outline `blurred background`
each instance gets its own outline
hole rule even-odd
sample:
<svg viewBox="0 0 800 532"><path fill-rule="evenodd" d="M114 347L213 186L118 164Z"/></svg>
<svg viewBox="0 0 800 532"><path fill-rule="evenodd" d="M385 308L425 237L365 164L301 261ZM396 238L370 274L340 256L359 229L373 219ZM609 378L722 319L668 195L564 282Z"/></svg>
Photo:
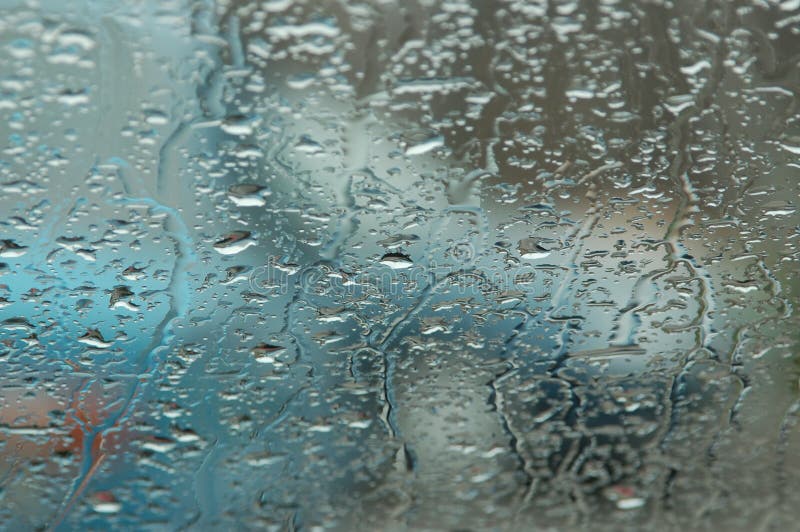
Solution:
<svg viewBox="0 0 800 532"><path fill-rule="evenodd" d="M0 0L0 368L0 527L7 529L534 530L710 529L786 530L798 519L800 463L798 325L800 238L800 3L794 0L366 1L220 1Z"/></svg>

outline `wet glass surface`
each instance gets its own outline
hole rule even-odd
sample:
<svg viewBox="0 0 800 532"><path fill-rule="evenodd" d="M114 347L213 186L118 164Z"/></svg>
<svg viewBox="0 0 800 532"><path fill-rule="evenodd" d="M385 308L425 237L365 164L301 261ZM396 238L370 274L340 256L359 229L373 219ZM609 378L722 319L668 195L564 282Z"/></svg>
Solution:
<svg viewBox="0 0 800 532"><path fill-rule="evenodd" d="M4 529L385 530L612 530L671 529L789 530L800 516L799 354L800 252L800 3L796 0L366 1L218 0L0 0L0 525Z"/></svg>

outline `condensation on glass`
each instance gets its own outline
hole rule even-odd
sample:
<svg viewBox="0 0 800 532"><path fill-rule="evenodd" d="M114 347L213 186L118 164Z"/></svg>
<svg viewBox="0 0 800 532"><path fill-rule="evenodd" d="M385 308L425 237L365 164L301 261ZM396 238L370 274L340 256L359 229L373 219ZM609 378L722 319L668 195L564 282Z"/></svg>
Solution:
<svg viewBox="0 0 800 532"><path fill-rule="evenodd" d="M796 0L495 0L217 0L0 0L0 524L8 529L516 530L791 529L800 517L800 340L797 307L800 302L800 3Z"/></svg>

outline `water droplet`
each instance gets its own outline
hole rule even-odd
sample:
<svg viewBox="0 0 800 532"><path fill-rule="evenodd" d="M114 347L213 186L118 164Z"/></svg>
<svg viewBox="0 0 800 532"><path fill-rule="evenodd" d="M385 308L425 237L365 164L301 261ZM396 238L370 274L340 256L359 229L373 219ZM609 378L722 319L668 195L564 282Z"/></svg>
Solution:
<svg viewBox="0 0 800 532"><path fill-rule="evenodd" d="M7 258L15 258L23 256L27 251L28 247L17 244L15 241L8 239L5 240L0 240L0 257Z"/></svg>
<svg viewBox="0 0 800 532"><path fill-rule="evenodd" d="M413 266L413 262L410 257L404 254L400 253L387 253L380 259L380 263L385 265L392 269L405 269Z"/></svg>
<svg viewBox="0 0 800 532"><path fill-rule="evenodd" d="M234 255L252 246L256 243L251 237L251 233L248 231L234 231L214 244L214 248L220 253L226 255Z"/></svg>
<svg viewBox="0 0 800 532"><path fill-rule="evenodd" d="M117 500L111 492L97 492L91 496L91 502L92 508L95 512L103 514L116 514L121 510L122 506Z"/></svg>
<svg viewBox="0 0 800 532"><path fill-rule="evenodd" d="M228 195L233 202L238 206L244 207L261 206L266 205L266 197L270 195L270 191L264 187L253 184L240 184L231 186L228 190Z"/></svg>
<svg viewBox="0 0 800 532"><path fill-rule="evenodd" d="M102 334L99 330L95 329L88 329L85 334L78 338L78 341L86 345L96 348L107 348L113 345L113 342L106 341Z"/></svg>

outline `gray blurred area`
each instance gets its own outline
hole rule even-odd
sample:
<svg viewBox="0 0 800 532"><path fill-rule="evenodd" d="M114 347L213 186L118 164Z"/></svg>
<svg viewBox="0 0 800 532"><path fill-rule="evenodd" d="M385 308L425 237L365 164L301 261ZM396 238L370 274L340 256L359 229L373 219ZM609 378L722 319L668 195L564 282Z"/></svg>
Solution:
<svg viewBox="0 0 800 532"><path fill-rule="evenodd" d="M800 1L794 0L528 0L162 0L0 0L0 529L23 530L792 530L800 516L800 325L796 308L800 303Z"/></svg>

